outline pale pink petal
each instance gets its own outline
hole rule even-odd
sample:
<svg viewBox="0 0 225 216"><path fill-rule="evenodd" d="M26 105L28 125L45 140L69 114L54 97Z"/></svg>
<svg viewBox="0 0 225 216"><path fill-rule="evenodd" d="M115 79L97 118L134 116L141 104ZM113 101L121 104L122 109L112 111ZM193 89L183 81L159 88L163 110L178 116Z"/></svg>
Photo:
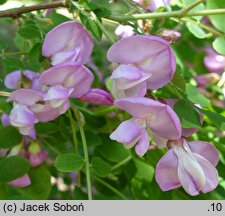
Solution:
<svg viewBox="0 0 225 216"><path fill-rule="evenodd" d="M216 169L209 161L200 155L196 154L194 154L197 160L204 172L206 180L206 182L204 186L201 190L202 192L206 193L213 190L217 187L219 183L218 179L219 179L217 170Z"/></svg>
<svg viewBox="0 0 225 216"><path fill-rule="evenodd" d="M25 175L10 182L8 184L15 187L19 187L21 188L29 186L31 183L31 181L28 175L26 173Z"/></svg>
<svg viewBox="0 0 225 216"><path fill-rule="evenodd" d="M136 144L136 143L140 138L142 134L142 131L140 126L134 119L130 119L130 120L125 121L121 123L115 131L110 135L110 139L115 140L118 142L125 144L125 146L129 148Z"/></svg>
<svg viewBox="0 0 225 216"><path fill-rule="evenodd" d="M163 191L168 191L173 189L178 188L181 186L180 181L177 174L178 165L178 161L177 157L174 152L173 149L170 149L159 161L156 167L155 174L155 178L160 187Z"/></svg>
<svg viewBox="0 0 225 216"><path fill-rule="evenodd" d="M201 141L191 141L193 142L188 142L189 147L192 152L195 153L196 153L207 159L207 160L211 162L214 167L218 164L219 160L219 156L218 151L213 145L207 142Z"/></svg>
<svg viewBox="0 0 225 216"><path fill-rule="evenodd" d="M149 139L149 138L148 134L146 130L143 130L142 134L139 141L135 147L135 152L141 157L146 153L148 149L150 144Z"/></svg>

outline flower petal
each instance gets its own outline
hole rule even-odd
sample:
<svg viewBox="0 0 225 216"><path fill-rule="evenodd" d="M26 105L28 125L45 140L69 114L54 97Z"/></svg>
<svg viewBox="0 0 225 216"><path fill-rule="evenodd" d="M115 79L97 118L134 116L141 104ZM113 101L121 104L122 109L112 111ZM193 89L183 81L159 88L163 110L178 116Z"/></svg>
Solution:
<svg viewBox="0 0 225 216"><path fill-rule="evenodd" d="M47 34L44 40L42 51L43 56L50 57L51 57L60 52L65 51L76 51L77 53L76 62L83 64L87 63L93 48L93 42L90 36L90 35L83 27L80 23L73 21L69 21L61 24L49 32Z"/></svg>
<svg viewBox="0 0 225 216"><path fill-rule="evenodd" d="M219 156L218 151L213 145L207 142L201 141L191 141L193 142L188 142L189 147L191 151L200 155L205 158L209 161L211 162L211 163L214 167L218 164L219 160Z"/></svg>
<svg viewBox="0 0 225 216"><path fill-rule="evenodd" d="M39 101L42 101L44 93L42 93L42 92L30 89L19 89L11 93L10 100L14 100L13 101L23 105L28 106L33 105Z"/></svg>
<svg viewBox="0 0 225 216"><path fill-rule="evenodd" d="M136 143L140 138L142 134L142 131L140 126L134 119L130 119L130 120L125 121L121 123L115 131L110 135L110 139L115 140L118 142L122 143L126 145L126 147L131 148L132 146L136 144Z"/></svg>
<svg viewBox="0 0 225 216"><path fill-rule="evenodd" d="M148 134L146 130L143 130L142 134L139 141L135 147L135 152L141 157L146 153L148 149L150 144Z"/></svg>
<svg viewBox="0 0 225 216"><path fill-rule="evenodd" d="M170 46L168 42L158 37L152 36L136 35L130 37L124 38L118 41L110 47L109 51L108 49L107 57L109 61L121 64L135 64L148 58L150 58L160 52L164 50L169 49Z"/></svg>
<svg viewBox="0 0 225 216"><path fill-rule="evenodd" d="M182 186L186 192L192 196L198 195L200 190L205 186L206 180L205 175L202 168L198 162L194 155L190 150L187 145L184 144L184 148L175 145L173 148L176 155L177 155L178 159L178 176Z"/></svg>
<svg viewBox="0 0 225 216"><path fill-rule="evenodd" d="M31 181L28 175L26 173L25 175L10 182L9 181L9 185L22 188L25 187L29 186L31 183Z"/></svg>
<svg viewBox="0 0 225 216"><path fill-rule="evenodd" d="M218 173L215 167L206 159L200 155L196 154L193 155L196 157L196 158L201 167L202 168L206 178L206 182L204 186L201 190L202 190L202 192L206 193L213 190L217 187L219 182L218 183L219 176L218 178Z"/></svg>
<svg viewBox="0 0 225 216"><path fill-rule="evenodd" d="M173 189L178 188L181 186L180 181L177 174L178 162L177 156L175 154L173 150L174 149L170 149L159 161L156 167L155 176L156 181L159 185L162 190L164 191L168 191Z"/></svg>

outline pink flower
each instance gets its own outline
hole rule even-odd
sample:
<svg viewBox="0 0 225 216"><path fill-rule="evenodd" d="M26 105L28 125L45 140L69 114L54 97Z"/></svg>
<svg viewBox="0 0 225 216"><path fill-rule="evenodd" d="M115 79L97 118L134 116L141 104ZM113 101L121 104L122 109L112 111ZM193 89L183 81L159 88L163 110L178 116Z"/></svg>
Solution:
<svg viewBox="0 0 225 216"><path fill-rule="evenodd" d="M53 29L49 32L47 34L44 40L42 51L43 56L50 58L52 61L52 65L56 65L65 62L76 62L80 64L86 64L89 58L92 51L93 46L93 42L89 34L83 27L80 23L73 21L69 21L61 24Z"/></svg>
<svg viewBox="0 0 225 216"><path fill-rule="evenodd" d="M175 141L170 141L171 148L160 160L157 165L155 175L156 180L160 187L163 191L167 191L178 188L182 186L186 192L192 196L198 195L200 191L206 193L216 188L218 184L218 173L215 167L219 161L219 157L218 152L214 146L209 143L201 141L197 141L187 142L187 140L183 138Z"/></svg>
<svg viewBox="0 0 225 216"><path fill-rule="evenodd" d="M209 72L220 73L224 72L225 68L225 56L221 55L217 53L211 48L207 48L206 51L207 55L204 58L204 63Z"/></svg>
<svg viewBox="0 0 225 216"><path fill-rule="evenodd" d="M59 96L59 91L63 92L61 93L68 96L67 97L79 98L81 97L89 91L94 78L93 75L89 69L84 66L78 65L80 64L69 62L71 63L66 63L55 66L50 68L41 74L40 78L39 80L43 90L48 89L55 86L58 86L57 89L54 89L50 97L51 99L54 95ZM65 88L67 88L69 92L66 92ZM56 90L58 93L54 93Z"/></svg>
<svg viewBox="0 0 225 216"><path fill-rule="evenodd" d="M21 72L22 71L17 70L10 73L5 77L4 83L7 88L11 89L28 88L39 90L40 89L40 85L39 84L38 79L40 75L40 74L29 70L25 70ZM21 77L21 74L23 74L23 77ZM21 81L22 81L24 82L21 83ZM22 87L21 85L22 84Z"/></svg>
<svg viewBox="0 0 225 216"><path fill-rule="evenodd" d="M138 4L142 7L147 10L154 11L159 8L162 7L164 7L170 3L170 0L133 0L134 2Z"/></svg>
<svg viewBox="0 0 225 216"><path fill-rule="evenodd" d="M106 91L101 89L97 89L92 88L89 92L84 95L80 98L79 99L83 101L99 104L104 105L110 106L113 105L113 99L111 95Z"/></svg>
<svg viewBox="0 0 225 216"><path fill-rule="evenodd" d="M10 121L9 116L8 114L3 113L1 119L2 125L5 126L9 126L10 125Z"/></svg>
<svg viewBox="0 0 225 216"><path fill-rule="evenodd" d="M16 104L11 111L9 117L11 125L16 127L19 129L20 133L24 135L29 136L32 138L35 138L34 124L38 122L37 118L35 116L32 111L31 111L25 106L20 104Z"/></svg>
<svg viewBox="0 0 225 216"><path fill-rule="evenodd" d="M168 42L158 37L152 36L137 35L122 39L115 43L109 50L107 54L108 59L112 62L118 63L119 65L113 72L111 78L113 82L113 87L112 94L117 98L122 98L128 96L144 96L147 89L157 89L163 86L172 80L176 68L176 64L175 57L171 48Z"/></svg>
<svg viewBox="0 0 225 216"><path fill-rule="evenodd" d="M133 27L128 25L120 25L116 28L115 33L115 34L122 37L123 38L129 37L130 36L135 35L135 32Z"/></svg>
<svg viewBox="0 0 225 216"><path fill-rule="evenodd" d="M26 173L25 175L10 182L8 184L15 187L19 187L21 188L29 186L31 183L31 181L28 175Z"/></svg>
<svg viewBox="0 0 225 216"><path fill-rule="evenodd" d="M111 139L123 143L126 148L130 148L136 145L135 148L136 153L140 156L143 156L147 151L149 147L149 136L152 136L153 139L157 139L157 142L160 138L167 139L179 139L181 135L181 127L179 119L172 109L167 105L161 103L148 98L140 97L127 97L129 98L119 99L114 102L114 105L120 109L124 110L134 117L124 122L119 125L119 126L110 136ZM161 143L155 143L161 147L166 147L159 144ZM148 130L152 130L149 135Z"/></svg>
<svg viewBox="0 0 225 216"><path fill-rule="evenodd" d="M35 154L33 153L29 153L29 154L28 158L32 166L32 167L36 167L43 163L46 159L48 155L48 151L44 150L41 151Z"/></svg>

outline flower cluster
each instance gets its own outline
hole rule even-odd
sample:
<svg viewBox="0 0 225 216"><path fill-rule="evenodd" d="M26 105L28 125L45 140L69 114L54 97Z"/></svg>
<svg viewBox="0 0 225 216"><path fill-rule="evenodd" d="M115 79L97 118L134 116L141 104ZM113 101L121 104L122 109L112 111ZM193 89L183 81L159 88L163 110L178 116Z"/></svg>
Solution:
<svg viewBox="0 0 225 216"><path fill-rule="evenodd" d="M13 108L9 114L3 114L1 119L3 126L11 125L17 128L22 135L24 135L23 143L13 148L7 156L15 155L19 155L28 159L33 167L37 166L44 162L49 152L41 150L38 143L34 125L39 122L47 122L55 119L67 111L70 105L70 98L76 98L83 101L105 105L113 105L113 98L109 93L101 89L91 89L94 77L91 71L85 65L88 61L93 48L93 42L89 34L80 23L73 21L68 21L56 27L47 34L44 41L42 49L42 55L50 59L53 66L41 73L34 72L29 70L13 71L5 77L4 83L7 88L14 90L7 101L13 102ZM9 183L10 185L20 187L26 187L32 183L27 174Z"/></svg>
<svg viewBox="0 0 225 216"><path fill-rule="evenodd" d="M11 95L9 101L14 101L14 106L9 115L10 124L18 128L21 134L35 139L36 137L34 126L37 122L47 122L55 119L60 115L66 112L70 104L69 98L77 98L83 101L93 102L105 105L112 105L113 99L109 93L100 89L91 89L91 87L94 77L92 73L84 64L86 64L92 51L93 46L93 42L89 34L80 23L73 21L68 21L56 27L47 34L43 43L42 52L43 56L50 58L53 66L42 73L37 73L29 70L19 71L15 71L7 75L5 79L5 84L7 88L16 89Z"/></svg>
<svg viewBox="0 0 225 216"><path fill-rule="evenodd" d="M205 193L214 189L218 184L218 174L215 167L219 159L217 149L212 145L202 141L188 142L187 138L199 130L196 128L182 128L178 117L172 108L179 99L166 99L159 101L147 97L149 91L160 88L172 80L174 74L176 69L176 61L173 51L170 46L169 42L155 36L137 35L121 39L110 48L107 55L109 61L113 62L119 65L114 69L110 78L112 81L112 93L115 98L114 105L130 114L132 118L121 123L117 129L110 135L110 139L123 143L126 148L131 148L135 146L135 151L139 156L143 156L150 148L150 144L155 145L159 148L169 147L169 150L160 160L156 168L156 180L162 190L166 191L183 186L186 192L193 196L199 194L199 190ZM203 116L199 114L201 124L203 121Z"/></svg>
<svg viewBox="0 0 225 216"><path fill-rule="evenodd" d="M170 0L134 0L132 1L138 4L146 10L153 11L157 10L159 8L167 6L170 2Z"/></svg>

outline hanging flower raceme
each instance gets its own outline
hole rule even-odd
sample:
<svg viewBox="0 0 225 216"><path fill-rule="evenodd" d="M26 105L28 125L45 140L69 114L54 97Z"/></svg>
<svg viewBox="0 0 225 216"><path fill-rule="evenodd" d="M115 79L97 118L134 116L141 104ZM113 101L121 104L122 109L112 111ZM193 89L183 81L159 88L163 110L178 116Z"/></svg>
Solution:
<svg viewBox="0 0 225 216"><path fill-rule="evenodd" d="M201 141L196 141L188 142L185 138L181 138L181 139L173 141L169 141L168 144L170 148L166 154L161 158L157 165L155 174L156 180L160 187L164 191L168 191L182 186L187 193L193 196L198 195L200 191L206 193L216 188L218 184L218 173L215 167L219 161L219 157L218 152L214 146L209 143Z"/></svg>
<svg viewBox="0 0 225 216"><path fill-rule="evenodd" d="M142 7L147 10L154 11L159 8L162 7L164 7L170 3L170 0L133 0L134 2L138 4Z"/></svg>
<svg viewBox="0 0 225 216"><path fill-rule="evenodd" d="M90 35L83 27L79 22L71 21L62 23L49 32L47 34L44 40L42 51L42 55L46 57L51 58L52 62L52 65L56 65L65 62L76 62L80 64L86 64L89 58L93 48L93 42Z"/></svg>
<svg viewBox="0 0 225 216"><path fill-rule="evenodd" d="M160 138L167 139L179 139L181 135L181 127L179 119L175 113L170 106L161 103L148 98L140 97L127 97L129 98L119 99L114 102L114 105L120 109L124 110L134 117L124 122L119 125L119 126L110 136L111 139L123 143L126 148L130 148L136 145L135 148L136 153L140 156L142 156L147 152L150 143L149 136L152 136L159 148L160 147L166 147L160 143Z"/></svg>
<svg viewBox="0 0 225 216"><path fill-rule="evenodd" d="M5 77L4 82L5 86L10 89L30 88L33 89L38 90L40 89L40 85L38 81L40 74L41 73L37 73L29 70L20 71L18 70L10 73Z"/></svg>
<svg viewBox="0 0 225 216"><path fill-rule="evenodd" d="M166 41L158 37L152 36L137 35L122 39L115 43L109 50L107 54L108 60L112 62L118 63L120 65L112 72L111 78L113 83L113 87L112 92L115 98L120 98L132 96L144 96L148 88L149 89L157 89L163 86L172 80L176 68L176 64L175 57L169 43Z"/></svg>

